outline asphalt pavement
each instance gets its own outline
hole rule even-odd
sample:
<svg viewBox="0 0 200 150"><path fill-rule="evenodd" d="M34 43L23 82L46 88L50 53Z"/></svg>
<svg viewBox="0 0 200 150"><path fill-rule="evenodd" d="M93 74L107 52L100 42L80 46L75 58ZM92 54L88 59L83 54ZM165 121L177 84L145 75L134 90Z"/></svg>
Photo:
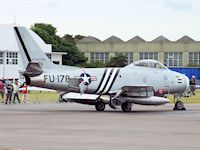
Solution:
<svg viewBox="0 0 200 150"><path fill-rule="evenodd" d="M97 112L93 106L84 105L73 103L41 103L37 104L16 104L8 105L0 104L0 149L11 150L81 150L134 150L200 150L200 104L186 104L187 111L172 111L174 105L170 104L160 106L145 106L133 105L133 111L129 113L124 113L120 110L112 110L108 106L104 112Z"/></svg>

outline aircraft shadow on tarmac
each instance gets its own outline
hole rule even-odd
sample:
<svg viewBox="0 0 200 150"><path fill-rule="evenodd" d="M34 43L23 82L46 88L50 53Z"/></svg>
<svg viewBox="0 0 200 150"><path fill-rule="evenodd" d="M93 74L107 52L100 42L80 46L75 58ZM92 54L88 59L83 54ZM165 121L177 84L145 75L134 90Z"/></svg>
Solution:
<svg viewBox="0 0 200 150"><path fill-rule="evenodd" d="M119 109L117 110L110 110L108 109L104 111L100 112L99 112L94 109L95 110L91 109L90 110L82 109L31 109L25 108L27 109L6 109L7 112L8 111L12 112L16 112L20 113L18 112L34 113L83 113L100 114L108 114L110 113L115 114L113 113L118 114L146 114L153 113L157 114L164 113L170 113L175 111L168 109L170 110L165 109L167 110L147 110L149 109L141 110L133 110L130 112L126 112L128 113L121 112L123 111ZM4 110L2 111L5 111L5 109Z"/></svg>
<svg viewBox="0 0 200 150"><path fill-rule="evenodd" d="M38 105L32 105L31 107L22 107L14 106L8 107L4 105L1 105L0 110L1 111L13 112L22 113L24 112L29 113L83 113L100 114L110 114L108 113L117 114L152 114L171 113L184 112L182 111L173 111L173 107L164 107L164 109L159 107L152 108L146 107L136 107L134 110L134 106L131 112L127 112L127 113L124 112L120 109L115 110L107 108L104 111L100 112L96 111L95 108L91 107L81 107L75 108L74 106L70 108L66 107L56 107L50 106L52 107L44 106L41 107ZM38 106L40 107L36 107Z"/></svg>

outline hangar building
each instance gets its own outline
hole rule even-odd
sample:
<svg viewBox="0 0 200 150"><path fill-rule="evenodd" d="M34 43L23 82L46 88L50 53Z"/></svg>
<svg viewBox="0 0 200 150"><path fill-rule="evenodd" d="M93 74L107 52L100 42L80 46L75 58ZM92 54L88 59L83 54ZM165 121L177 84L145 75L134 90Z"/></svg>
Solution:
<svg viewBox="0 0 200 150"><path fill-rule="evenodd" d="M103 41L91 36L88 36L78 41L77 44L78 49L83 52L88 59L89 62L96 61L108 62L111 57L116 56L120 53L124 54L127 58L126 62L129 64L135 61L143 59L154 59L159 61L169 67L185 67L189 65L200 65L200 41L196 41L191 38L187 36L182 37L176 41L171 41L164 36L160 36L156 38L151 41L145 41L142 37L136 36L126 42L115 36L112 36L107 39Z"/></svg>

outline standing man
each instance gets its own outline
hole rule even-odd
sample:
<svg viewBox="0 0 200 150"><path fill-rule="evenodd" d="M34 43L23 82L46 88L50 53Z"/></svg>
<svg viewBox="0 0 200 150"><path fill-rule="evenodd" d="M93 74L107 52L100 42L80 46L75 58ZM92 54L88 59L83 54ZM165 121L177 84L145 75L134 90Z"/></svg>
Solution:
<svg viewBox="0 0 200 150"><path fill-rule="evenodd" d="M196 77L193 75L190 81L190 93L193 95L195 95L196 81Z"/></svg>
<svg viewBox="0 0 200 150"><path fill-rule="evenodd" d="M19 97L18 93L19 91L19 85L17 81L16 81L13 87L14 88L13 93L14 91L13 103L15 103L15 98L17 98L18 102L21 103Z"/></svg>
<svg viewBox="0 0 200 150"><path fill-rule="evenodd" d="M5 86L2 80L0 80L0 92L2 99L2 103L4 103L4 98Z"/></svg>
<svg viewBox="0 0 200 150"><path fill-rule="evenodd" d="M5 104L9 103L8 102L8 100L10 105L11 103L13 90L13 86L12 86L10 81L9 81L6 87L6 92L7 90L6 96L6 100Z"/></svg>

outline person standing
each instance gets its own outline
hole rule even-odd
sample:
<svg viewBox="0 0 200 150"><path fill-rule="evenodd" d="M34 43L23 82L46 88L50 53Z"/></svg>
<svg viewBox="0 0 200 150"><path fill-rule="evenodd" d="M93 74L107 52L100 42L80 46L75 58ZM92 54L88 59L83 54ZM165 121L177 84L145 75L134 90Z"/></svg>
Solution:
<svg viewBox="0 0 200 150"><path fill-rule="evenodd" d="M196 77L193 75L190 81L190 91L192 95L195 95L196 83Z"/></svg>
<svg viewBox="0 0 200 150"><path fill-rule="evenodd" d="M22 91L22 102L24 103L28 103L28 92L26 83L24 81L24 84L22 88L21 87Z"/></svg>
<svg viewBox="0 0 200 150"><path fill-rule="evenodd" d="M9 81L6 87L6 92L7 90L6 95L6 101L5 103L6 105L9 101L9 104L11 104L13 89L13 87L10 81Z"/></svg>
<svg viewBox="0 0 200 150"><path fill-rule="evenodd" d="M15 99L17 98L18 102L21 103L19 97L18 93L19 91L19 85L17 81L16 81L13 87L14 88L13 93L14 91L13 103L15 103Z"/></svg>
<svg viewBox="0 0 200 150"><path fill-rule="evenodd" d="M2 99L2 103L4 103L4 96L5 90L5 86L3 82L3 81L0 80L0 92Z"/></svg>
<svg viewBox="0 0 200 150"><path fill-rule="evenodd" d="M5 86L7 86L9 82L10 81L6 78L4 81Z"/></svg>

